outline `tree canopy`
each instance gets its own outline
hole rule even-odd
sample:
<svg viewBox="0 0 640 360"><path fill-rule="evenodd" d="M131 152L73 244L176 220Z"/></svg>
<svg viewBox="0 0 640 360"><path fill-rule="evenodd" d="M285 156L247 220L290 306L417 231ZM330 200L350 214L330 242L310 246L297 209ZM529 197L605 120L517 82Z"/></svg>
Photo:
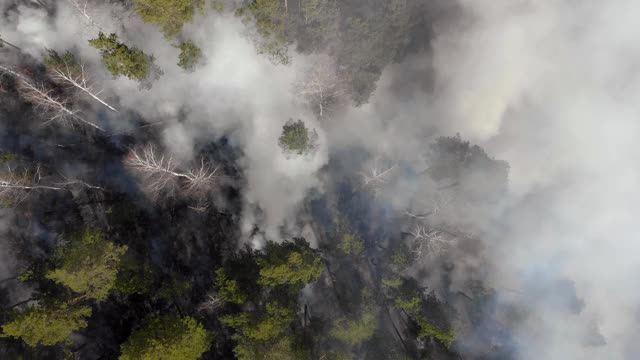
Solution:
<svg viewBox="0 0 640 360"><path fill-rule="evenodd" d="M91 315L92 311L90 307L84 306L75 306L63 304L61 305L53 305L41 307L35 306L25 311L18 313L13 320L4 324L2 327L3 332L0 336L5 337L15 337L20 338L32 347L39 345L53 345L64 341L69 337L72 332L87 326L87 318Z"/></svg>
<svg viewBox="0 0 640 360"><path fill-rule="evenodd" d="M216 271L216 285L219 294L224 300L228 302L241 304L247 301L247 297L240 289L237 281L228 277L224 269L222 267Z"/></svg>
<svg viewBox="0 0 640 360"><path fill-rule="evenodd" d="M104 300L108 295L116 280L121 258L127 250L127 246L118 246L106 240L101 232L92 230L87 230L69 244L60 247L55 255L61 266L47 273L46 277L58 283L65 285L75 292L98 300Z"/></svg>
<svg viewBox="0 0 640 360"><path fill-rule="evenodd" d="M102 61L107 69L114 77L125 76L130 79L141 82L150 79L153 70L154 62L153 56L145 54L142 50L134 47L130 47L119 41L117 35L113 33L108 36L100 32L98 38L89 40L89 44L100 51L102 57Z"/></svg>
<svg viewBox="0 0 640 360"><path fill-rule="evenodd" d="M183 41L179 46L181 51L179 55L179 61L177 65L187 71L194 71L195 69L202 59L202 52L200 48L191 40Z"/></svg>
<svg viewBox="0 0 640 360"><path fill-rule="evenodd" d="M118 360L196 360L210 347L213 336L195 319L187 316L181 317L174 315L165 315L148 321L142 328L133 332L129 338L121 347L121 354Z"/></svg>
<svg viewBox="0 0 640 360"><path fill-rule="evenodd" d="M313 253L309 247L307 242L302 239L298 238L292 242L286 241L280 244L273 242L268 242L265 248L265 255L259 258L257 261L260 268L260 278L258 282L263 285L275 286L280 285L286 285L299 286L316 280L323 270L321 259Z"/></svg>
<svg viewBox="0 0 640 360"><path fill-rule="evenodd" d="M202 11L204 6L205 0L133 0L134 5L133 9L140 15L145 22L154 24L160 27L165 37L171 39L180 33L185 23L191 22L196 11Z"/></svg>
<svg viewBox="0 0 640 360"><path fill-rule="evenodd" d="M281 135L278 140L280 147L287 153L300 155L312 153L316 148L317 134L315 130L310 130L307 128L302 120L294 121L290 119L283 127Z"/></svg>
<svg viewBox="0 0 640 360"><path fill-rule="evenodd" d="M257 40L258 48L258 52L267 54L273 59L283 64L287 64L289 61L288 49L289 39L287 33L287 9L282 0L257 0L248 2L243 6L237 9L236 15L242 17L245 21L255 21L257 31L261 38Z"/></svg>

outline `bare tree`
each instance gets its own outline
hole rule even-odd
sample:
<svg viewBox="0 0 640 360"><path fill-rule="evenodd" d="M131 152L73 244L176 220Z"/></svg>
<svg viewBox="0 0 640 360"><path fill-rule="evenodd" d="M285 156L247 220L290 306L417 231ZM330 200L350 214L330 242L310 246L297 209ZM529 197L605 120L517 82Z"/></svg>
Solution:
<svg viewBox="0 0 640 360"><path fill-rule="evenodd" d="M428 229L426 226L418 225L409 233L413 238L414 252L417 257L422 257L425 253L437 254L447 250L447 249L455 240L455 238L450 236L447 232L441 231L437 229Z"/></svg>
<svg viewBox="0 0 640 360"><path fill-rule="evenodd" d="M365 170L360 172L364 186L370 186L374 187L379 186L385 184L389 182L389 177L392 173L395 168L395 164L388 167L384 167L380 166L380 158L375 158Z"/></svg>
<svg viewBox="0 0 640 360"><path fill-rule="evenodd" d="M23 80L18 82L18 89L26 100L32 103L35 107L40 109L47 114L48 120L42 124L45 125L54 122L58 122L71 125L75 123L80 123L94 128L101 131L105 131L102 128L84 119L78 115L79 111L71 109L69 99L64 97L54 95L54 91L48 88L43 84L37 85Z"/></svg>
<svg viewBox="0 0 640 360"><path fill-rule="evenodd" d="M414 218L414 219L423 220L431 216L439 213L445 209L453 200L451 197L445 197L442 193L437 193L434 198L433 205L430 210L426 210L421 213L416 213L409 210L408 209L403 211L404 215Z"/></svg>
<svg viewBox="0 0 640 360"><path fill-rule="evenodd" d="M32 191L43 190L53 190L57 191L64 190L64 188L52 186L40 185L41 178L39 164L33 174L26 170L18 171L10 166L7 166L6 171L0 171L0 199L7 201L13 204L17 204L27 198Z"/></svg>
<svg viewBox="0 0 640 360"><path fill-rule="evenodd" d="M324 56L310 65L301 80L296 83L295 90L299 96L303 97L308 105L312 107L313 110L317 112L322 119L327 113L331 111L336 104L346 92L346 82L338 75L335 63L329 56Z"/></svg>
<svg viewBox="0 0 640 360"><path fill-rule="evenodd" d="M5 45L7 45L14 48L15 49L20 51L22 49L17 46L11 43L6 41L7 40L2 39L1 35L0 38L0 48L4 46Z"/></svg>
<svg viewBox="0 0 640 360"><path fill-rule="evenodd" d="M87 9L88 7L88 1L86 0L82 1L78 0L67 0L74 8L87 22L89 24L95 27L100 31L103 31L103 29L94 19L89 13Z"/></svg>
<svg viewBox="0 0 640 360"><path fill-rule="evenodd" d="M86 74L84 64L78 63L70 64L66 59L60 59L61 63L56 66L52 66L50 69L51 76L54 81L58 81L70 85L70 86L83 92L113 111L118 112L117 110L99 97L102 90L95 91L93 85L90 81L88 75Z"/></svg>
<svg viewBox="0 0 640 360"><path fill-rule="evenodd" d="M207 295L205 300L198 305L198 310L208 313L213 313L224 305L224 300L215 294L215 292L209 292Z"/></svg>
<svg viewBox="0 0 640 360"><path fill-rule="evenodd" d="M94 128L101 131L105 131L102 128L84 119L78 115L78 111L72 110L70 106L70 101L68 98L55 95L53 90L48 88L43 84L38 85L31 81L25 76L5 66L0 65L0 73L7 73L14 76L16 79L18 90L26 100L30 102L37 108L41 109L47 116L48 120L43 123L45 125L54 122L59 122L69 124L80 123Z"/></svg>
<svg viewBox="0 0 640 360"><path fill-rule="evenodd" d="M64 181L58 182L55 184L66 188L76 187L75 188L81 187L79 188L85 188L104 191L106 190L105 188L88 183L78 178L70 177L60 174L60 175Z"/></svg>
<svg viewBox="0 0 640 360"><path fill-rule="evenodd" d="M150 192L155 194L172 189L177 186L188 194L193 194L199 192L208 190L217 183L219 166L212 169L202 158L198 165L186 170L181 170L177 161L170 157L166 157L158 153L151 144L137 149L131 149L125 163L129 167L141 176L145 185Z"/></svg>

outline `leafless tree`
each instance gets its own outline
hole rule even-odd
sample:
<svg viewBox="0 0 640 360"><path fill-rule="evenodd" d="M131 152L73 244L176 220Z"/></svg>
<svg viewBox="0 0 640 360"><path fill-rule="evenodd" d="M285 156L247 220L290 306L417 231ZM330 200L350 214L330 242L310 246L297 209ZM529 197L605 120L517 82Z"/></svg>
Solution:
<svg viewBox="0 0 640 360"><path fill-rule="evenodd" d="M78 115L79 111L71 109L69 99L67 98L55 95L53 90L48 88L43 84L37 85L27 81L23 80L18 82L18 89L26 100L32 103L35 107L40 109L47 114L48 120L43 123L43 125L55 122L58 122L71 125L79 123L89 126L97 130L104 131L102 128L84 119Z"/></svg>
<svg viewBox="0 0 640 360"><path fill-rule="evenodd" d="M64 181L58 182L57 181L56 185L67 188L76 187L92 189L97 190L105 191L106 189L102 187L90 184L78 178L70 177L60 174L60 175Z"/></svg>
<svg viewBox="0 0 640 360"><path fill-rule="evenodd" d="M213 291L207 294L207 295L205 300L198 305L198 310L208 313L213 313L224 305L224 300L216 295Z"/></svg>
<svg viewBox="0 0 640 360"><path fill-rule="evenodd" d="M318 112L321 119L334 108L336 104L346 92L346 82L338 75L335 63L330 57L324 56L310 65L301 79L295 84L295 90L299 96L303 97L308 105L312 107L313 110Z"/></svg>
<svg viewBox="0 0 640 360"><path fill-rule="evenodd" d="M437 193L434 198L433 205L430 210L426 210L420 213L416 213L409 210L404 210L403 213L405 215L419 220L423 220L431 216L439 213L449 205L453 200L451 197L445 197L442 193Z"/></svg>
<svg viewBox="0 0 640 360"><path fill-rule="evenodd" d="M30 102L37 108L41 109L43 113L47 114L47 120L43 124L45 125L54 122L58 122L72 125L78 123L89 126L101 131L105 131L102 128L84 119L78 115L79 112L71 109L69 99L65 97L55 95L54 91L48 88L43 84L36 84L23 75L15 71L8 67L0 65L0 73L7 73L14 76L16 79L18 90L26 100Z"/></svg>
<svg viewBox="0 0 640 360"><path fill-rule="evenodd" d="M13 204L17 204L27 198L32 191L43 190L52 190L57 191L64 190L64 188L52 186L40 185L41 176L40 173L40 167L36 166L36 170L32 173L25 169L20 171L18 171L10 166L7 166L5 171L0 171L0 198Z"/></svg>
<svg viewBox="0 0 640 360"><path fill-rule="evenodd" d="M219 177L218 173L219 167L211 168L202 158L198 165L186 170L181 170L178 163L171 156L166 157L159 154L152 145L149 145L138 148L131 149L125 164L141 176L145 185L150 192L154 194L169 190L177 186L188 194L192 194L207 190L216 184Z"/></svg>
<svg viewBox="0 0 640 360"><path fill-rule="evenodd" d="M447 250L447 248L456 240L447 233L436 229L430 229L422 225L418 225L409 233L413 238L414 252L418 258L427 253L434 254L438 254Z"/></svg>
<svg viewBox="0 0 640 360"><path fill-rule="evenodd" d="M57 66L50 68L51 77L56 81L70 85L70 86L83 92L113 111L118 112L117 110L99 97L102 90L94 91L94 87L85 71L84 64L70 64L63 60L63 63Z"/></svg>
<svg viewBox="0 0 640 360"><path fill-rule="evenodd" d="M67 0L82 17L86 20L89 25L96 27L99 31L103 31L103 29L94 19L89 13L88 8L88 1L86 0L82 1L78 0Z"/></svg>
<svg viewBox="0 0 640 360"><path fill-rule="evenodd" d="M7 40L2 39L1 35L0 37L0 48L4 46L5 45L7 45L15 49L20 51L22 49L17 46L11 43L6 41Z"/></svg>
<svg viewBox="0 0 640 360"><path fill-rule="evenodd" d="M384 167L380 166L379 161L380 163L380 158L375 158L371 163L365 170L360 172L364 186L373 186L373 187L385 184L389 182L389 177L392 173L395 168L395 165Z"/></svg>

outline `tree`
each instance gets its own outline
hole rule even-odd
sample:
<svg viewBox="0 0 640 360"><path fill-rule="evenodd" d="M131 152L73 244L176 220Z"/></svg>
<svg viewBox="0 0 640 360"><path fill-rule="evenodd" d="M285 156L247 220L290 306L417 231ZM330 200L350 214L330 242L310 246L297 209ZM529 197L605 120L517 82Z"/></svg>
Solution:
<svg viewBox="0 0 640 360"><path fill-rule="evenodd" d="M166 315L150 320L140 329L133 332L127 341L121 345L121 354L118 360L197 360L209 348L214 336L192 317L181 317L174 315Z"/></svg>
<svg viewBox="0 0 640 360"><path fill-rule="evenodd" d="M300 238L296 238L293 242L286 241L281 244L269 241L265 247L265 254L257 260L260 270L259 284L271 286L286 285L295 287L304 286L304 284L315 281L322 274L323 266L320 257L315 254L304 239Z"/></svg>
<svg viewBox="0 0 640 360"><path fill-rule="evenodd" d="M358 237L349 233L344 233L338 247L343 253L351 255L358 255L364 251L364 242Z"/></svg>
<svg viewBox="0 0 640 360"><path fill-rule="evenodd" d="M303 18L305 40L303 46L307 46L312 50L318 51L323 49L326 45L337 42L339 33L340 15L336 0L300 0L300 11ZM300 38L297 43L301 43Z"/></svg>
<svg viewBox="0 0 640 360"><path fill-rule="evenodd" d="M34 172L32 172L27 169L22 169L20 170L6 163L6 168L4 171L0 171L0 200L5 204L13 206L16 205L28 197L33 191L44 190L51 190L60 191L65 189L60 187L40 185L41 178L39 165L36 166Z"/></svg>
<svg viewBox="0 0 640 360"><path fill-rule="evenodd" d="M57 95L54 90L47 87L44 83L36 84L23 75L16 72L5 66L0 66L0 73L7 73L13 75L16 79L18 91L27 101L33 104L35 108L40 110L48 118L43 124L47 124L55 122L61 122L64 124L72 125L78 123L89 126L101 131L105 131L101 128L78 115L79 112L71 109L71 100L63 96Z"/></svg>
<svg viewBox="0 0 640 360"><path fill-rule="evenodd" d="M202 53L200 48L191 40L187 40L179 45L181 52L179 55L179 61L177 65L185 70L190 72L194 71L197 65L201 62L202 58Z"/></svg>
<svg viewBox="0 0 640 360"><path fill-rule="evenodd" d="M0 48L2 48L5 44L14 48L15 49L20 51L22 49L17 46L11 43L6 41L7 40L2 39L1 35L0 37Z"/></svg>
<svg viewBox="0 0 640 360"><path fill-rule="evenodd" d="M31 308L23 312L18 313L14 319L2 326L3 332L0 337L13 337L20 338L30 346L34 347L38 345L54 345L66 340L70 336L72 332L87 326L86 318L91 315L91 308L86 306L75 306L63 304L64 305L52 305L43 307L37 306Z"/></svg>
<svg viewBox="0 0 640 360"><path fill-rule="evenodd" d="M100 300L104 300L114 286L122 257L127 250L127 245L119 246L105 240L101 232L93 230L85 230L80 236L69 244L58 248L55 257L61 264L59 268L50 271L46 274L47 278L64 285L83 296Z"/></svg>
<svg viewBox="0 0 640 360"><path fill-rule="evenodd" d="M175 188L182 190L188 195L202 192L210 189L217 184L218 178L219 167L213 168L206 163L204 159L200 159L199 164L188 169L181 170L178 163L171 156L167 157L162 155L151 145L147 145L142 147L131 149L125 163L130 168L140 176L147 189L153 194L156 195L164 191L171 191Z"/></svg>
<svg viewBox="0 0 640 360"><path fill-rule="evenodd" d="M125 76L130 79L142 82L149 80L156 70L154 66L154 57L146 54L141 50L135 47L131 48L119 41L117 35L113 33L108 36L100 32L98 38L89 40L89 44L100 51L103 63L107 69L114 77Z"/></svg>
<svg viewBox="0 0 640 360"><path fill-rule="evenodd" d="M304 98L307 104L322 118L331 112L335 106L346 92L345 83L342 78L338 76L334 62L327 56L323 56L307 67L304 76L299 80L295 86L297 93Z"/></svg>
<svg viewBox="0 0 640 360"><path fill-rule="evenodd" d="M93 26L99 30L100 31L102 31L102 28L94 19L89 13L87 9L88 5L88 1L86 0L83 3L79 0L67 0L81 16L86 20L88 24Z"/></svg>
<svg viewBox="0 0 640 360"><path fill-rule="evenodd" d="M95 100L99 102L116 113L118 111L99 97L101 91L95 91L91 82L85 71L84 65L78 61L77 57L73 53L66 51L62 56L50 49L48 56L44 60L53 79L61 83L66 84L86 94Z"/></svg>
<svg viewBox="0 0 640 360"><path fill-rule="evenodd" d="M376 329L378 321L377 318L378 310L374 308L370 308L364 310L360 318L354 320L345 318L338 320L336 324L330 332L333 337L352 346L355 346L360 344L372 337Z"/></svg>
<svg viewBox="0 0 640 360"><path fill-rule="evenodd" d="M173 38L180 33L185 23L191 22L196 10L202 11L204 6L205 0L133 0L134 7L133 8L142 18L144 22L152 23L160 27L164 35L168 39Z"/></svg>
<svg viewBox="0 0 640 360"><path fill-rule="evenodd" d="M227 302L242 304L247 301L247 297L240 289L237 281L228 277L224 269L220 268L221 269L216 270L216 286L218 290L219 295Z"/></svg>
<svg viewBox="0 0 640 360"><path fill-rule="evenodd" d="M266 53L270 58L283 64L289 64L288 46L289 42L287 31L287 24L288 10L285 2L281 0L257 0L247 2L247 4L237 9L236 16L242 17L245 22L254 21L256 25L257 31L260 37L257 41L258 53Z"/></svg>
<svg viewBox="0 0 640 360"><path fill-rule="evenodd" d="M220 319L224 324L233 328L239 333L233 336L237 343L234 352L239 360L268 359L278 359L275 355L281 355L291 352L291 348L290 343L285 335L289 328L294 318L291 310L281 306L274 302L269 302L258 312L252 313L244 312L239 314L222 316ZM293 360L295 358L285 356L284 359L290 358Z"/></svg>
<svg viewBox="0 0 640 360"><path fill-rule="evenodd" d="M472 145L467 141L463 141L458 134L454 137L440 137L430 147L427 157L431 164L427 171L430 177L439 182L456 187L459 191L463 192L466 198L473 201L491 201L497 199L507 191L509 166L507 162L493 159L480 147L476 145Z"/></svg>
<svg viewBox="0 0 640 360"><path fill-rule="evenodd" d="M310 131L301 120L294 121L290 119L283 127L281 135L278 140L279 146L287 153L293 153L298 155L302 155L312 153L316 148L317 134L315 130Z"/></svg>
<svg viewBox="0 0 640 360"><path fill-rule="evenodd" d="M455 238L444 232L436 229L428 229L424 226L418 225L409 233L413 236L414 249L413 251L416 255L416 257L421 257L427 253L436 254L446 251L448 247L454 243Z"/></svg>

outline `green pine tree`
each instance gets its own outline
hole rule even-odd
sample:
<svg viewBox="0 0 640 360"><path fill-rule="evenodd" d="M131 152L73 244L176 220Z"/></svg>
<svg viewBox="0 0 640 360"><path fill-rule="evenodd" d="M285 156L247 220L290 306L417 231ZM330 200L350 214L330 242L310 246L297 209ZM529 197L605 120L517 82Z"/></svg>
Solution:
<svg viewBox="0 0 640 360"><path fill-rule="evenodd" d="M112 33L108 36L100 32L98 38L89 40L89 44L100 51L102 56L102 61L106 68L114 77L125 76L130 79L141 82L149 80L154 70L154 60L153 56L145 54L142 50L134 47L131 48L119 41L117 35Z"/></svg>
<svg viewBox="0 0 640 360"><path fill-rule="evenodd" d="M80 235L79 239L76 239L69 244L58 248L54 257L61 263L60 267L50 271L46 274L47 278L66 286L75 292L98 300L104 300L114 286L122 257L127 250L127 246L119 246L104 239L103 235L100 231L87 230Z"/></svg>
<svg viewBox="0 0 640 360"><path fill-rule="evenodd" d="M141 329L134 331L126 342L121 345L121 354L118 360L197 360L210 347L213 337L201 324L191 317L181 317L174 315L165 315L148 321Z"/></svg>
<svg viewBox="0 0 640 360"><path fill-rule="evenodd" d="M87 326L86 318L91 315L91 308L86 306L74 306L63 304L65 305L53 305L44 307L36 306L17 314L14 319L2 326L3 332L0 337L13 337L20 338L30 346L34 347L38 345L53 345L64 341L70 336L72 332Z"/></svg>

